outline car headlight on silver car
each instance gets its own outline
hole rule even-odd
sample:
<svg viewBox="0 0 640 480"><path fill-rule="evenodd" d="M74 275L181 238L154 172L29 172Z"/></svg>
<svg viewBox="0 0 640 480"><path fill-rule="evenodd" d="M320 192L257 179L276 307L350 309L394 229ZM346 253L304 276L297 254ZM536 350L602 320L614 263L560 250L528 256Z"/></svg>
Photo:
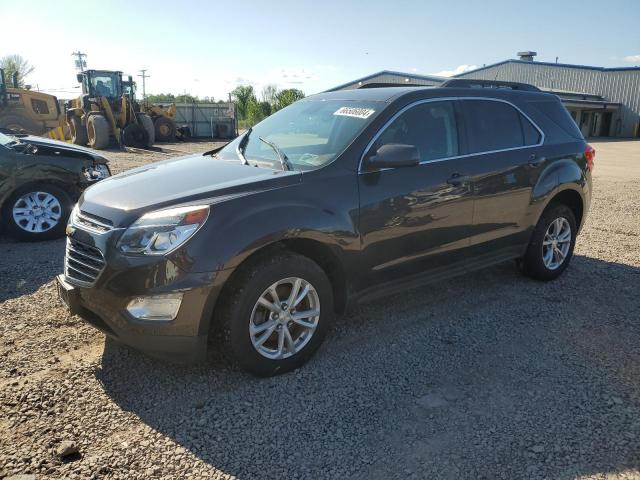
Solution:
<svg viewBox="0 0 640 480"><path fill-rule="evenodd" d="M142 216L127 229L117 244L117 248L123 253L151 255L164 255L176 249L192 237L207 220L209 213L209 206L189 206L166 209L150 212Z"/></svg>

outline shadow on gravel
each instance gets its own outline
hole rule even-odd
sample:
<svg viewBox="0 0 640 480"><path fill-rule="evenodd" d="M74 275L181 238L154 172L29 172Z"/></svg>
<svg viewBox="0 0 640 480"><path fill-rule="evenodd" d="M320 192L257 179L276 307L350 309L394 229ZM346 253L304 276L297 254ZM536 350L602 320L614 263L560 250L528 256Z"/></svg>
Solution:
<svg viewBox="0 0 640 480"><path fill-rule="evenodd" d="M269 379L256 379L236 370L214 352L206 364L189 367L168 365L107 341L100 369L95 373L109 396L123 409L135 413L147 425L169 437L216 469L243 478L462 478L540 478L569 479L584 475L618 473L639 468L640 414L640 300L637 294L640 281L639 268L577 256L564 276L553 283L538 283L518 275L509 264L359 307L338 320L338 325L313 360L300 371Z"/></svg>
<svg viewBox="0 0 640 480"><path fill-rule="evenodd" d="M0 235L0 302L36 292L43 285L52 280L63 271L65 244L65 239L41 242L18 242L4 235Z"/></svg>

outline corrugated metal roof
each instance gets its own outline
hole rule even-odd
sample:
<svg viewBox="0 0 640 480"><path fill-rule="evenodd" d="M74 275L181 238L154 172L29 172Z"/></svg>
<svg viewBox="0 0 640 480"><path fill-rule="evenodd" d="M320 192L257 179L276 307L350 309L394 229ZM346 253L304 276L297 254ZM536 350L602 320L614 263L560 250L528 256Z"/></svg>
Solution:
<svg viewBox="0 0 640 480"><path fill-rule="evenodd" d="M612 68L581 65L549 62L530 61L513 59L509 59L503 61L488 65L453 76L456 77L463 77L468 74L477 72L495 67L501 65L509 63L518 63L532 65L542 65L556 67L560 67L582 69L601 71L622 71L635 70L640 71L640 67L635 66L631 67L610 67Z"/></svg>
<svg viewBox="0 0 640 480"><path fill-rule="evenodd" d="M351 81L332 88L328 90L328 92L342 89L348 86L356 84L360 82L364 82L373 78L382 76L387 75L392 75L407 78L411 80L429 81L443 83L446 79L446 77L424 75L420 75L408 73L386 70L384 70L379 72L360 78Z"/></svg>

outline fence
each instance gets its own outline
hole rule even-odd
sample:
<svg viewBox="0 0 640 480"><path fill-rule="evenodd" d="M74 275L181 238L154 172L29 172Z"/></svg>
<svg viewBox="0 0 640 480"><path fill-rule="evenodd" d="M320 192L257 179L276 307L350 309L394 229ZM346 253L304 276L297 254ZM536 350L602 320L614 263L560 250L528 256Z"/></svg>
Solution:
<svg viewBox="0 0 640 480"><path fill-rule="evenodd" d="M237 132L237 127L235 119L235 105L232 101L231 103L176 103L176 114L175 121L178 126L188 126L191 132L191 136L205 138L218 138L227 139L235 137Z"/></svg>

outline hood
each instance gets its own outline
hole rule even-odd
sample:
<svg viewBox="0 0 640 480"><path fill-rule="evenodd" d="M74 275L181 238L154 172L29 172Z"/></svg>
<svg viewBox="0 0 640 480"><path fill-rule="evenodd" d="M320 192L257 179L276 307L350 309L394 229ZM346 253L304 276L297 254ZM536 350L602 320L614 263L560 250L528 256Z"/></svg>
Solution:
<svg viewBox="0 0 640 480"><path fill-rule="evenodd" d="M107 163L106 159L96 151L90 148L47 138L29 135L18 137L21 141L45 148L55 148L56 150L72 152L80 152L86 154L95 160L101 163Z"/></svg>
<svg viewBox="0 0 640 480"><path fill-rule="evenodd" d="M82 211L108 219L116 226L126 225L145 212L184 203L203 200L209 204L222 197L277 188L301 182L301 173L293 171L282 171L243 165L240 161L234 162L217 159L199 154L151 164L125 172L98 182L84 192L79 202Z"/></svg>

